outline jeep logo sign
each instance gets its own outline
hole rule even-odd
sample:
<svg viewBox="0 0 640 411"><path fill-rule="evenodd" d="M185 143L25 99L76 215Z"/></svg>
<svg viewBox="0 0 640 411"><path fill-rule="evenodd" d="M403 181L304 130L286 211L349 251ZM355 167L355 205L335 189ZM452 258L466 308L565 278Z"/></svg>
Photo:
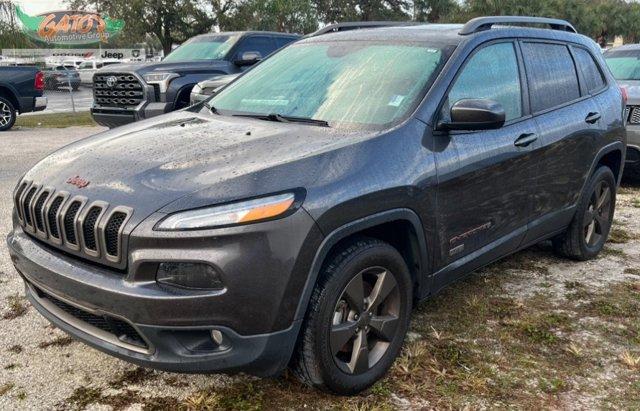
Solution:
<svg viewBox="0 0 640 411"><path fill-rule="evenodd" d="M120 60L124 58L124 54L119 52L110 52L106 51L101 54L101 58L106 59L116 59Z"/></svg>

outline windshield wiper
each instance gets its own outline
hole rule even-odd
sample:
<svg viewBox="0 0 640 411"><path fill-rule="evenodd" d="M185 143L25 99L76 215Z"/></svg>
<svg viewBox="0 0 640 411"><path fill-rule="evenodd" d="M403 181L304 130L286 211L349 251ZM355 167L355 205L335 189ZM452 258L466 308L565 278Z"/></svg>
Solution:
<svg viewBox="0 0 640 411"><path fill-rule="evenodd" d="M234 116L243 117L253 118L270 121L286 123L296 123L309 124L316 125L324 127L330 127L328 121L309 118L292 116L287 116L275 113L265 115L263 114L234 114Z"/></svg>
<svg viewBox="0 0 640 411"><path fill-rule="evenodd" d="M216 108L216 107L207 103L205 103L205 105L209 110L212 114L220 115L220 114Z"/></svg>

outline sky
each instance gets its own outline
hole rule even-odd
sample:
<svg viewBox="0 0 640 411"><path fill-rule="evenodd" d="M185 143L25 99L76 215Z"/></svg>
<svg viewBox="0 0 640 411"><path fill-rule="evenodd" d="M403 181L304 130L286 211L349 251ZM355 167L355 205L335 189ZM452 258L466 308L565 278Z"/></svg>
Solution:
<svg viewBox="0 0 640 411"><path fill-rule="evenodd" d="M63 10L68 8L63 2L63 0L13 0L15 4L19 5L27 14L35 15L41 13L50 11Z"/></svg>

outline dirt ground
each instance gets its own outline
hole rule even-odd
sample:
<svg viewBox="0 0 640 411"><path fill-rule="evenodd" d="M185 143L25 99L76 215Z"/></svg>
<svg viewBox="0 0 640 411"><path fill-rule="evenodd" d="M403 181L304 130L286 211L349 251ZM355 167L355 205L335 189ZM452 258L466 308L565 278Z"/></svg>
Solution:
<svg viewBox="0 0 640 411"><path fill-rule="evenodd" d="M259 379L246 376L184 375L145 370L101 353L70 338L47 323L24 299L23 287L10 262L4 243L0 247L0 409L275 409L438 409L445 408L482 409L505 408L528 409L640 409L640 183L626 182L619 194L612 238L600 259L580 264L555 257L547 243L539 245L479 271L416 308L410 332L402 354L387 377L362 395L351 398L334 397L303 387L287 374L277 379ZM2 135L6 149L0 155L0 235L4 238L10 229L11 188L34 161L56 147L97 131L93 129L70 129L50 134L20 130Z"/></svg>

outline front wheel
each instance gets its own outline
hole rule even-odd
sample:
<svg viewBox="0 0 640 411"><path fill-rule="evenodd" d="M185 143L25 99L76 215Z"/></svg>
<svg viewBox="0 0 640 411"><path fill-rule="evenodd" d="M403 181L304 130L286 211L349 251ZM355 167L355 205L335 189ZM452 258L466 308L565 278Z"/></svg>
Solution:
<svg viewBox="0 0 640 411"><path fill-rule="evenodd" d="M15 123L17 116L16 110L11 102L4 97L0 97L0 131L6 131L12 128Z"/></svg>
<svg viewBox="0 0 640 411"><path fill-rule="evenodd" d="M617 185L612 170L605 166L600 166L589 180L586 190L579 203L573 220L565 233L554 239L553 244L557 253L566 257L582 261L595 258L602 250L610 233L615 209Z"/></svg>
<svg viewBox="0 0 640 411"><path fill-rule="evenodd" d="M372 238L360 238L350 243L331 257L320 274L320 279L313 293L303 327L302 334L292 365L293 371L303 383L323 390L345 395L357 393L371 386L387 372L400 352L409 324L412 301L412 282L407 265L397 250L388 244Z"/></svg>

